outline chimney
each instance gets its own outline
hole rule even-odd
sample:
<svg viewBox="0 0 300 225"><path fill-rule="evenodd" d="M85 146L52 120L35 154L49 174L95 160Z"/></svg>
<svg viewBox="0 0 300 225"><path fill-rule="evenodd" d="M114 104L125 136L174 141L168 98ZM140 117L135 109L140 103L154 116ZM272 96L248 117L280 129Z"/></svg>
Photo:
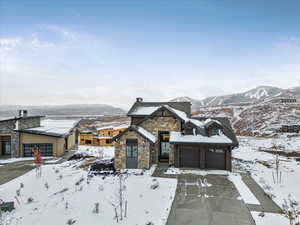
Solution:
<svg viewBox="0 0 300 225"><path fill-rule="evenodd" d="M143 98L139 97L137 99L136 97L136 102L143 102Z"/></svg>
<svg viewBox="0 0 300 225"><path fill-rule="evenodd" d="M19 110L19 117L26 117L28 115L28 111L26 110Z"/></svg>

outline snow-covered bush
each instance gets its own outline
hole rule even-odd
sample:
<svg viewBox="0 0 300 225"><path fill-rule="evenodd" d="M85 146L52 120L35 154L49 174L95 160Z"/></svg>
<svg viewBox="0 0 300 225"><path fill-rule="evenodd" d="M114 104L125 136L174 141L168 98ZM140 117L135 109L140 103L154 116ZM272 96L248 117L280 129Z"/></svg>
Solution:
<svg viewBox="0 0 300 225"><path fill-rule="evenodd" d="M300 215L300 211L299 202L293 199L292 198L290 194L289 193L288 199L284 199L284 203L282 205L283 212L285 213L285 217L287 217L289 219L290 223L290 225L294 225L296 220L297 220Z"/></svg>

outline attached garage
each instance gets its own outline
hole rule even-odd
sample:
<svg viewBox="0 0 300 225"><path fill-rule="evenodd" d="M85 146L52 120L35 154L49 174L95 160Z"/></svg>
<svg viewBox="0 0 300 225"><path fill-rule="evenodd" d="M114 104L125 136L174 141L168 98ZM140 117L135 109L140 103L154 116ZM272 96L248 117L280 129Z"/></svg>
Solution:
<svg viewBox="0 0 300 225"><path fill-rule="evenodd" d="M44 156L53 156L53 144L51 143L41 143L37 144L24 144L23 147L24 153L24 157L31 157L32 155L32 150L35 146L36 147L41 151L43 157Z"/></svg>
<svg viewBox="0 0 300 225"><path fill-rule="evenodd" d="M179 150L180 154L180 167L193 168L200 168L200 153L199 149L194 147L195 146L186 146L182 145Z"/></svg>
<svg viewBox="0 0 300 225"><path fill-rule="evenodd" d="M226 169L226 163L225 150L223 149L208 149L206 152L206 168L211 169L218 169L222 170Z"/></svg>

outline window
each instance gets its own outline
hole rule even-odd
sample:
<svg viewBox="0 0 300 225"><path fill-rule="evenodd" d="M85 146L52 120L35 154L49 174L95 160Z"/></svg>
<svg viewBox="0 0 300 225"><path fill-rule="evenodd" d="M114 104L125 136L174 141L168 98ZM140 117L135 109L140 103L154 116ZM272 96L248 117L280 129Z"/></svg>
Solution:
<svg viewBox="0 0 300 225"><path fill-rule="evenodd" d="M112 142L112 140L110 139L106 139L106 144L111 144Z"/></svg>
<svg viewBox="0 0 300 225"><path fill-rule="evenodd" d="M224 153L224 150L222 149L208 149L209 152L216 153Z"/></svg>
<svg viewBox="0 0 300 225"><path fill-rule="evenodd" d="M53 145L50 143L40 143L36 144L24 144L23 147L24 153L24 157L31 157L32 155L32 149L35 147L39 148L42 154L42 156L52 156L53 154Z"/></svg>
<svg viewBox="0 0 300 225"><path fill-rule="evenodd" d="M211 134L212 136L215 135L219 135L220 133L220 129L218 128L213 127L211 130Z"/></svg>
<svg viewBox="0 0 300 225"><path fill-rule="evenodd" d="M92 144L92 141L90 140L85 140L85 144Z"/></svg>

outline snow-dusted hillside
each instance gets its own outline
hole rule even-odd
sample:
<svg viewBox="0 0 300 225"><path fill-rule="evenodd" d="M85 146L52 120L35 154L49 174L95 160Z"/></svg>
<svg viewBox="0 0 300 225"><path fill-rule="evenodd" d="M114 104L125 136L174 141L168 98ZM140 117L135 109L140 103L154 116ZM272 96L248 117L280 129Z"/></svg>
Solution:
<svg viewBox="0 0 300 225"><path fill-rule="evenodd" d="M300 104L285 104L263 103L255 104L235 106L225 106L207 107L203 107L193 114L200 116L219 116L226 117L230 118L232 125L238 135L248 135L252 134L261 135L266 134L270 135L274 133L283 125L287 125L300 124Z"/></svg>
<svg viewBox="0 0 300 225"><path fill-rule="evenodd" d="M198 110L201 106L211 106L230 105L256 103L260 103L266 101L270 101L275 98L283 97L283 98L288 96L296 98L300 98L300 87L296 87L287 89L284 89L272 86L259 86L255 88L245 92L240 93L236 93L228 95L222 95L218 96L218 95L205 98L206 99L199 100L188 97L177 97L171 101L189 101L192 103L192 107L194 111Z"/></svg>

